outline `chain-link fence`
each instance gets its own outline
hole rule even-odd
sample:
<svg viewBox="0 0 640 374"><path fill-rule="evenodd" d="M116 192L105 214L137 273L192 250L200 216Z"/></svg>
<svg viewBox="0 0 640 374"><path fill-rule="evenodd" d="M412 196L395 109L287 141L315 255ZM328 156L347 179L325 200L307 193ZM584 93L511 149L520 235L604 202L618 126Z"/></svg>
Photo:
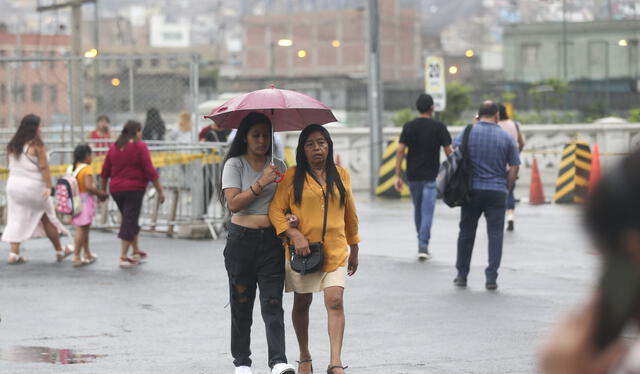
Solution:
<svg viewBox="0 0 640 374"><path fill-rule="evenodd" d="M25 54L21 57L0 58L0 140L6 142L13 133L23 116L30 113L39 115L43 120L45 142L54 147L69 147L84 140L95 126L96 117L106 114L111 120L113 134L117 134L125 120L136 119L144 123L147 111L155 107L160 113L165 125L167 138L176 127L179 113L185 111L191 114L191 125L194 139L199 119L197 115L198 81L198 57L193 55L150 55L104 56L89 58L29 56ZM73 74L74 61L79 61L79 76L78 95L73 95L70 82ZM80 107L78 121L73 126L72 111L74 97Z"/></svg>

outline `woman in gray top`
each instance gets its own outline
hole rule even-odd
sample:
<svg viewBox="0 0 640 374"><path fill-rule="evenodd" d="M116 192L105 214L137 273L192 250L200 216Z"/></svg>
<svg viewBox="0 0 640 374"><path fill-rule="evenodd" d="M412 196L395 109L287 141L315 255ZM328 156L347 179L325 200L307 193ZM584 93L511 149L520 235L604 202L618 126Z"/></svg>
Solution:
<svg viewBox="0 0 640 374"><path fill-rule="evenodd" d="M284 321L282 303L284 280L284 249L271 224L268 215L268 208L276 189L275 182L278 172L284 173L286 167L282 161L275 158L271 164L272 125L268 117L260 113L252 112L243 119L223 164L222 183L223 201L232 213L227 242L224 252L225 264L229 279L231 314L231 348L236 374L251 374L250 339L253 307L257 289L259 286L261 311L265 326L267 338L269 362L272 374L295 373L295 369L287 363L285 348Z"/></svg>

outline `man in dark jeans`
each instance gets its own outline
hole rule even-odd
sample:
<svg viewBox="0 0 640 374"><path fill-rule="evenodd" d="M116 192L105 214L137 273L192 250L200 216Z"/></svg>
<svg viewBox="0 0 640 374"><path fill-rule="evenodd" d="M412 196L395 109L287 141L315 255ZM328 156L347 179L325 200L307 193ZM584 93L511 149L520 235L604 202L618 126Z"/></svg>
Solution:
<svg viewBox="0 0 640 374"><path fill-rule="evenodd" d="M498 273L502 255L503 235L507 193L515 182L518 174L520 162L518 148L513 138L505 131L497 125L499 118L499 110L496 104L490 101L483 103L478 112L479 120L472 128L469 138L468 150L470 171L470 203L462 206L461 211L460 230L458 239L456 267L458 274L454 281L455 286L466 287L477 226L480 216L484 213L487 224L489 247L489 264L485 271L487 290L496 290ZM458 136L455 141L455 147L460 146L463 136ZM510 167L505 174L505 165Z"/></svg>
<svg viewBox="0 0 640 374"><path fill-rule="evenodd" d="M438 173L440 162L440 152L442 147L448 156L452 151L450 135L445 125L432 119L434 104L433 98L426 94L421 94L416 101L416 105L419 112L419 117L405 124L402 130L396 155L395 178L395 187L400 193L403 188L403 181L401 175L402 165L405 155L405 148L408 147L406 172L414 207L414 217L416 229L418 236L418 258L422 261L427 260L431 257L429 251L429 245L431 229L437 194L435 182Z"/></svg>

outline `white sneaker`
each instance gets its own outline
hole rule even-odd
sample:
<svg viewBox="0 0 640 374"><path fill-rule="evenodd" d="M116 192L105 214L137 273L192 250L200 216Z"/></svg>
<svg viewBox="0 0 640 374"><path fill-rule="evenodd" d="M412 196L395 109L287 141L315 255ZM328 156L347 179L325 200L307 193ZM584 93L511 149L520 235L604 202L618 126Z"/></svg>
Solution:
<svg viewBox="0 0 640 374"><path fill-rule="evenodd" d="M431 259L431 255L429 253L421 252L418 255L418 259L421 261L425 261Z"/></svg>
<svg viewBox="0 0 640 374"><path fill-rule="evenodd" d="M247 366L240 366L235 368L235 374L252 374L251 368Z"/></svg>
<svg viewBox="0 0 640 374"><path fill-rule="evenodd" d="M271 374L295 374L295 368L291 365L287 363L277 363L273 368L271 372Z"/></svg>

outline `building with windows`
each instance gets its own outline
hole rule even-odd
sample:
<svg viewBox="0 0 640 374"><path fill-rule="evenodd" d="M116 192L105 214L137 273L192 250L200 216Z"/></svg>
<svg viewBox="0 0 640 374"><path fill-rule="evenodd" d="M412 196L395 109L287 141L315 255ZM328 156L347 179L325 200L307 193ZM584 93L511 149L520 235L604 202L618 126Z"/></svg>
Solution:
<svg viewBox="0 0 640 374"><path fill-rule="evenodd" d="M630 20L601 21L578 23L567 23L565 28L562 23L517 24L506 26L504 33L504 58L505 80L513 82L533 82L553 78L569 81L593 81L628 82L633 90L637 90L640 77L639 41L640 37L640 21Z"/></svg>
<svg viewBox="0 0 640 374"><path fill-rule="evenodd" d="M241 76L246 77L284 76L289 77L323 77L345 75L367 77L368 19L366 8L362 8L246 16L243 20L244 42ZM394 0L380 1L380 36L382 79L386 81L397 81L417 79L421 76L421 38L419 18L415 11L404 9Z"/></svg>
<svg viewBox="0 0 640 374"><path fill-rule="evenodd" d="M67 97L68 81L68 67L66 61L37 61L39 57L58 57L68 55L70 44L70 36L63 35L20 34L0 33L0 127L14 127L23 116L30 113L38 114L43 120L45 125L52 124L68 116L69 109ZM13 58L32 58L36 61L23 62L11 60Z"/></svg>

